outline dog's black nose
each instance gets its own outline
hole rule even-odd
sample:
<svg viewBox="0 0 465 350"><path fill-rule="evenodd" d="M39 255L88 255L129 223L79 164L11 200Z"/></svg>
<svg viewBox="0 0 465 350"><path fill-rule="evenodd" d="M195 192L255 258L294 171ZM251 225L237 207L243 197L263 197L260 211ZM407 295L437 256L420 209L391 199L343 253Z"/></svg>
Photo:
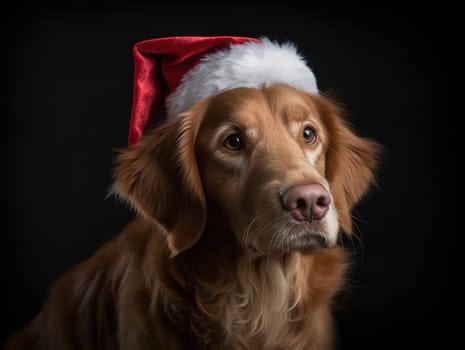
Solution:
<svg viewBox="0 0 465 350"><path fill-rule="evenodd" d="M329 193L322 185L316 184L312 184L308 185L299 185L289 188L281 197L282 202L285 209L289 210L293 218L300 221L306 221L319 220L323 219L327 212L328 211L331 200Z"/></svg>

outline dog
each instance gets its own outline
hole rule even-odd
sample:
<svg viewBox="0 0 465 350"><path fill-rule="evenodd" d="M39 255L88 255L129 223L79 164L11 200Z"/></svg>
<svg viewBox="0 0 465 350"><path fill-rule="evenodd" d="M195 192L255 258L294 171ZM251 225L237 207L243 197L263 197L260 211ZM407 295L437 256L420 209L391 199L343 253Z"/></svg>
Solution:
<svg viewBox="0 0 465 350"><path fill-rule="evenodd" d="M351 210L375 183L375 172L380 147L377 142L357 136L338 104L329 97L304 92L283 83L261 88L239 87L202 100L180 115L170 118L146 133L139 144L120 151L116 157L113 193L133 207L139 215L116 237L105 245L93 256L77 265L55 283L45 306L34 320L10 339L6 349L175 349L332 349L337 338L334 329L332 311L334 297L344 289L351 254L338 243L340 235L352 233Z"/></svg>

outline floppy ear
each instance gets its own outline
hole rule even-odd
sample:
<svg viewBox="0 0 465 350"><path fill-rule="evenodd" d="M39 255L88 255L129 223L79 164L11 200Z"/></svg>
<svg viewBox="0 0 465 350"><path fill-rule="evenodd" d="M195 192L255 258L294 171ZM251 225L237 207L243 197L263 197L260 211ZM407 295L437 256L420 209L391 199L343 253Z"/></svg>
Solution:
<svg viewBox="0 0 465 350"><path fill-rule="evenodd" d="M204 228L206 219L206 205L194 149L195 139L202 112L201 103L179 116L173 117L157 128L146 133L138 144L123 151L117 156L114 177L113 191L128 202L143 216L160 224L165 231L171 254L175 255L191 247L198 241Z"/></svg>
<svg viewBox="0 0 465 350"><path fill-rule="evenodd" d="M327 153L326 176L329 181L335 204L338 211L340 224L343 231L350 234L352 230L351 210L359 201L375 181L375 170L378 158L381 148L379 144L372 140L359 137L353 132L349 124L342 116L342 109L335 103L329 99L323 98L319 106L320 112L325 118L329 133L329 145Z"/></svg>

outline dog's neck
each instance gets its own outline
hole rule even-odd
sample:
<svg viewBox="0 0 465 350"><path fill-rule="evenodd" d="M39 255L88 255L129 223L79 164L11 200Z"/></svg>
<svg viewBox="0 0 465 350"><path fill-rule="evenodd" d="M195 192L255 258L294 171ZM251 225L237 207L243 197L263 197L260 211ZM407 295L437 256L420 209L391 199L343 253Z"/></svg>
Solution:
<svg viewBox="0 0 465 350"><path fill-rule="evenodd" d="M265 256L257 257L249 250L239 244L231 232L217 232L208 226L201 240L190 250L174 258L171 275L178 285L174 294L178 300L173 304L167 298L164 303L175 323L183 323L185 327L204 337L207 343L217 343L226 348L228 344L243 344L245 348L266 348L267 344L279 344L282 340L289 344L289 340L298 335L304 323L311 322L310 314L318 309L319 301L330 296L327 292L340 280L342 260L336 256L322 259L315 255L305 255L295 252L279 257ZM177 306L181 300L185 303L181 309ZM335 280L329 286L327 278ZM332 270L322 272L321 267Z"/></svg>

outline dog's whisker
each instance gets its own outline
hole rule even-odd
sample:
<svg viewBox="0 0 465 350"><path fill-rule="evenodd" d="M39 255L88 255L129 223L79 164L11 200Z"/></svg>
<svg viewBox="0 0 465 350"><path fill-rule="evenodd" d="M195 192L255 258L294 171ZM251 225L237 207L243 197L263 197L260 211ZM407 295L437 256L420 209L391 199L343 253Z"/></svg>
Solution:
<svg viewBox="0 0 465 350"><path fill-rule="evenodd" d="M370 224L370 222L365 220L362 216L358 211L356 208L354 208L351 213L350 215L352 219L361 223L366 224Z"/></svg>

